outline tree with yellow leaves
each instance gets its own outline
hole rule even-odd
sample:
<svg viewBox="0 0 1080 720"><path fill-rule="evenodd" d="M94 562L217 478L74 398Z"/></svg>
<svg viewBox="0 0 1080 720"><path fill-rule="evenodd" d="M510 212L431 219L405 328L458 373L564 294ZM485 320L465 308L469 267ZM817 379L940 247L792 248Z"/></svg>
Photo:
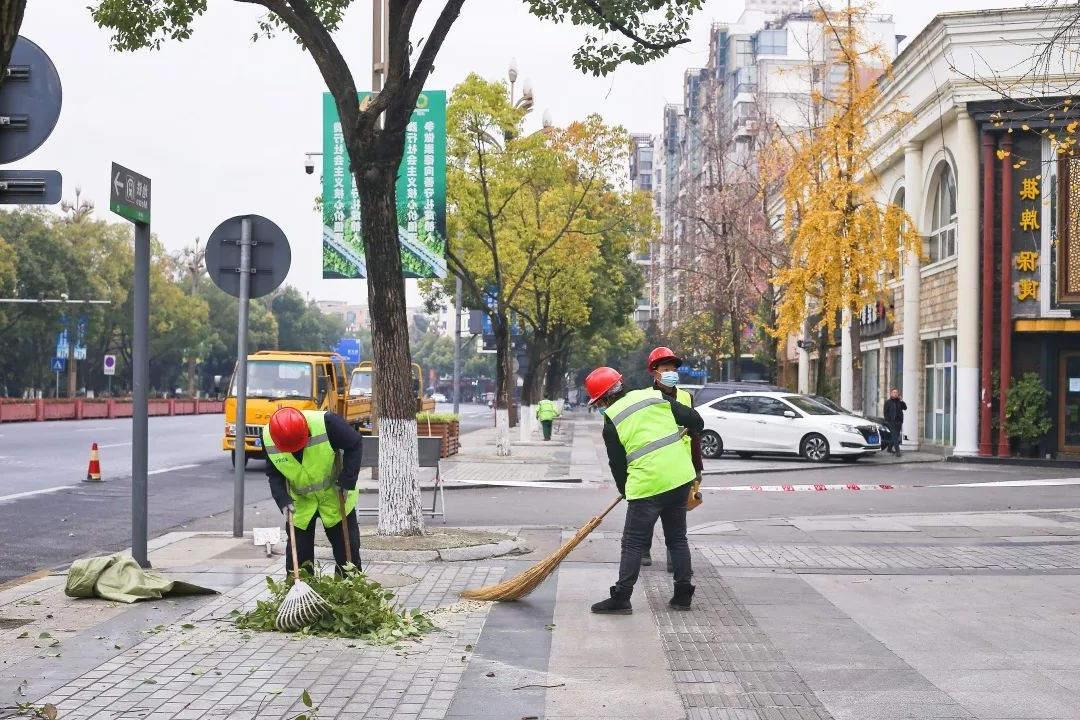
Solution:
<svg viewBox="0 0 1080 720"><path fill-rule="evenodd" d="M921 241L904 209L892 204L880 204L874 197L878 188L871 161L872 139L889 124L899 120L899 113L880 108L877 79L888 72L888 61L880 47L866 41L862 31L869 9L850 0L838 11L819 6L816 17L822 29L826 68L821 77L843 77L835 89L814 89L810 96L821 120L802 133L786 136L791 155L782 189L784 205L784 234L789 245L788 264L775 274L775 283L783 289L773 332L779 338L802 334L811 311L821 318L810 331L822 331L822 337L831 337L840 324L850 326L852 348L859 348L858 323L849 322L867 305L876 302L884 288L884 278L898 269L903 252L921 253ZM819 380L823 372L827 348L820 344ZM861 387L857 353L852 388Z"/></svg>
<svg viewBox="0 0 1080 720"><path fill-rule="evenodd" d="M584 300L592 294L592 273L599 256L600 240L628 221L627 201L617 202L613 182L625 165L629 138L623 129L606 126L597 115L561 128L548 128L532 133L523 133L524 109L511 104L507 86L471 75L454 89L448 108L449 267L462 281L472 307L482 308L490 318L497 348L496 407L496 453L508 456L512 368L511 337L515 326L546 329L552 320L584 323L588 316ZM540 301L543 313L535 312Z"/></svg>

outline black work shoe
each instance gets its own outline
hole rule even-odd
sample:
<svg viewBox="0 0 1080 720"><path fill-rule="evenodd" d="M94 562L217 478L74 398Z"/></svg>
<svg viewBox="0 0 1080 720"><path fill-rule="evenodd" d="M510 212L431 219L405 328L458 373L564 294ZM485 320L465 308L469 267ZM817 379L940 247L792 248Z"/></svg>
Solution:
<svg viewBox="0 0 1080 720"><path fill-rule="evenodd" d="M604 614L612 614L627 615L632 614L632 607L630 601L631 592L620 591L617 587L613 586L610 589L610 598L592 605L591 609L593 613Z"/></svg>
<svg viewBox="0 0 1080 720"><path fill-rule="evenodd" d="M692 598L695 591L695 586L687 581L683 583L675 583L673 596L669 602L669 606L674 609L683 611L690 610Z"/></svg>
<svg viewBox="0 0 1080 720"><path fill-rule="evenodd" d="M642 555L641 562L641 566L646 567L651 566L653 563L651 556L648 552Z"/></svg>

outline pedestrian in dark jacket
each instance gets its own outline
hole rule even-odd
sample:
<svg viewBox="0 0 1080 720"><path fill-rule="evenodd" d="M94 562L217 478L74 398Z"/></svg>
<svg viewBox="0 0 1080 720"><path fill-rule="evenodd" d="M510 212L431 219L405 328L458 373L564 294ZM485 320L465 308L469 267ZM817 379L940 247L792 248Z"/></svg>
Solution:
<svg viewBox="0 0 1080 720"><path fill-rule="evenodd" d="M884 417L890 431L891 439L891 447L886 449L898 457L901 453L900 446L902 442L904 413L907 409L907 404L902 400L898 388L893 388L890 393L890 397L884 404Z"/></svg>

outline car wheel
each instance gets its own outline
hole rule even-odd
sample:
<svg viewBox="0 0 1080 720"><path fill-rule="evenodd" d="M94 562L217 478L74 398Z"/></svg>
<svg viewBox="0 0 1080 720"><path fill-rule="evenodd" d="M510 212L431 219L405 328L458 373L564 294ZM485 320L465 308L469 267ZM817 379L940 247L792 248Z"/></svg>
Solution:
<svg viewBox="0 0 1080 720"><path fill-rule="evenodd" d="M841 460L846 463L854 463L859 460L863 456L859 455L850 455L846 456L841 456Z"/></svg>
<svg viewBox="0 0 1080 720"><path fill-rule="evenodd" d="M738 452L737 454L739 458L744 459L751 459L753 456L753 454L748 452Z"/></svg>
<svg viewBox="0 0 1080 720"><path fill-rule="evenodd" d="M723 452L723 442L720 436L716 433L712 431L705 431L701 437L701 452L703 457L711 459L721 458Z"/></svg>
<svg viewBox="0 0 1080 720"><path fill-rule="evenodd" d="M801 444L801 455L805 458L813 462L824 462L828 460L830 455L829 445L827 439L823 436L816 433L812 433L804 438Z"/></svg>

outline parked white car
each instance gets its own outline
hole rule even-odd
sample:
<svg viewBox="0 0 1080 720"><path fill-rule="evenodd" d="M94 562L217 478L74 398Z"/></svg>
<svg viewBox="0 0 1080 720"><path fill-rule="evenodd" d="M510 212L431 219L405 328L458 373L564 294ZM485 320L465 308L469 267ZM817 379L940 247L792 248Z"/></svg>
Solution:
<svg viewBox="0 0 1080 720"><path fill-rule="evenodd" d="M702 454L708 458L718 458L725 452L733 452L742 457L779 454L798 455L815 462L824 462L834 456L849 462L881 450L880 426L864 418L839 413L807 397L787 392L742 392L715 399L695 408L703 417L705 428L702 438Z"/></svg>

